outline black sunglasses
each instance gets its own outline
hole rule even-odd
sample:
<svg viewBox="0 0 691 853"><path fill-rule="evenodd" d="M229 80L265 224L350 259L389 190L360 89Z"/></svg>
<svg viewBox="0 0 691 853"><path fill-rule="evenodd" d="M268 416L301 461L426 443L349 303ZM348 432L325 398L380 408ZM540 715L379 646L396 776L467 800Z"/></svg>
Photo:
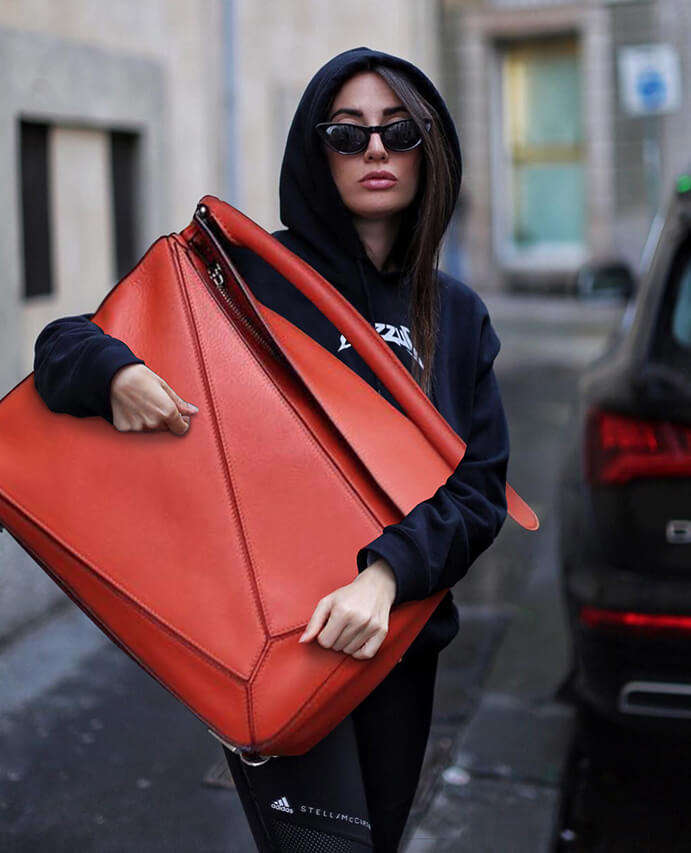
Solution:
<svg viewBox="0 0 691 853"><path fill-rule="evenodd" d="M336 123L322 122L315 125L315 130L332 149L341 154L357 154L367 149L371 134L375 132L380 134L383 145L390 151L399 152L412 150L422 142L422 136L418 127L413 119L405 119L382 126L367 126L345 123ZM423 119L426 132L430 131L432 123L430 119Z"/></svg>

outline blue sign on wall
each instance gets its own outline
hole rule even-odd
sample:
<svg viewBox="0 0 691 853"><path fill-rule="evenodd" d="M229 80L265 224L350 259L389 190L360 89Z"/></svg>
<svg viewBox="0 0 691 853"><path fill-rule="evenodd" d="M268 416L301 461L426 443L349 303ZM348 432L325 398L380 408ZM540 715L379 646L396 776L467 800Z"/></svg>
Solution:
<svg viewBox="0 0 691 853"><path fill-rule="evenodd" d="M619 48L618 58L620 91L622 108L631 115L640 115L674 111L680 107L680 78L679 57L673 46L665 44L652 44Z"/></svg>

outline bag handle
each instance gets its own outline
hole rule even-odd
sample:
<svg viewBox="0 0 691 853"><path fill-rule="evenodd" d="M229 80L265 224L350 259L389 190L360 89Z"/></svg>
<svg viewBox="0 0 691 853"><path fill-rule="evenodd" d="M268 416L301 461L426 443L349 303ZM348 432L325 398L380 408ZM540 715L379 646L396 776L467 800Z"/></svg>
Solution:
<svg viewBox="0 0 691 853"><path fill-rule="evenodd" d="M206 195L200 200L197 210L199 215L201 205L206 208L205 215L210 215L228 241L235 245L247 248L256 253L309 299L349 341L376 375L386 386L408 416L451 468L455 469L464 456L467 446L434 406L400 361L365 319L337 289L305 261L285 247L272 235L236 208L212 195ZM539 521L534 511L507 482L506 487L507 511L515 521L528 530L538 530Z"/></svg>

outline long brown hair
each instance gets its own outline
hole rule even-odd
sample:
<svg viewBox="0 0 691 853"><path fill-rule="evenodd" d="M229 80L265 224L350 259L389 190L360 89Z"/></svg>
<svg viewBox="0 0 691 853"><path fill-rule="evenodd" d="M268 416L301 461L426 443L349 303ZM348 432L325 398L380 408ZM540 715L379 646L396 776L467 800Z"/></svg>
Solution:
<svg viewBox="0 0 691 853"><path fill-rule="evenodd" d="M411 284L408 312L412 343L422 363L413 358L413 376L427 396L431 396L434 358L439 316L439 288L437 276L441 243L455 204L453 188L459 179L457 164L446 141L442 123L436 110L418 91L405 73L381 64L373 64L369 70L379 74L400 99L421 131L423 138L423 157L421 162L418 192L409 206L404 210L397 236L389 259L400 265L402 276L409 276ZM429 133L425 132L423 119L432 119L432 126Z"/></svg>

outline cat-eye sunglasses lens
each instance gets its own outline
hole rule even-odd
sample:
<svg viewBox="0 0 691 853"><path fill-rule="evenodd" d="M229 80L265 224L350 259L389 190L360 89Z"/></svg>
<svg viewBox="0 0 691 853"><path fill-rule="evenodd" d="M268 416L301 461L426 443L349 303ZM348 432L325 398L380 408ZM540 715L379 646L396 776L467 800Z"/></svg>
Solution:
<svg viewBox="0 0 691 853"><path fill-rule="evenodd" d="M400 152L412 150L422 142L422 136L418 127L413 119L405 119L382 126L365 126L347 123L337 123L323 122L315 125L315 129L324 141L335 151L342 154L355 154L360 153L368 148L370 136L374 131L379 133L383 144L389 151ZM430 132L432 122L428 119L423 119L425 131Z"/></svg>

